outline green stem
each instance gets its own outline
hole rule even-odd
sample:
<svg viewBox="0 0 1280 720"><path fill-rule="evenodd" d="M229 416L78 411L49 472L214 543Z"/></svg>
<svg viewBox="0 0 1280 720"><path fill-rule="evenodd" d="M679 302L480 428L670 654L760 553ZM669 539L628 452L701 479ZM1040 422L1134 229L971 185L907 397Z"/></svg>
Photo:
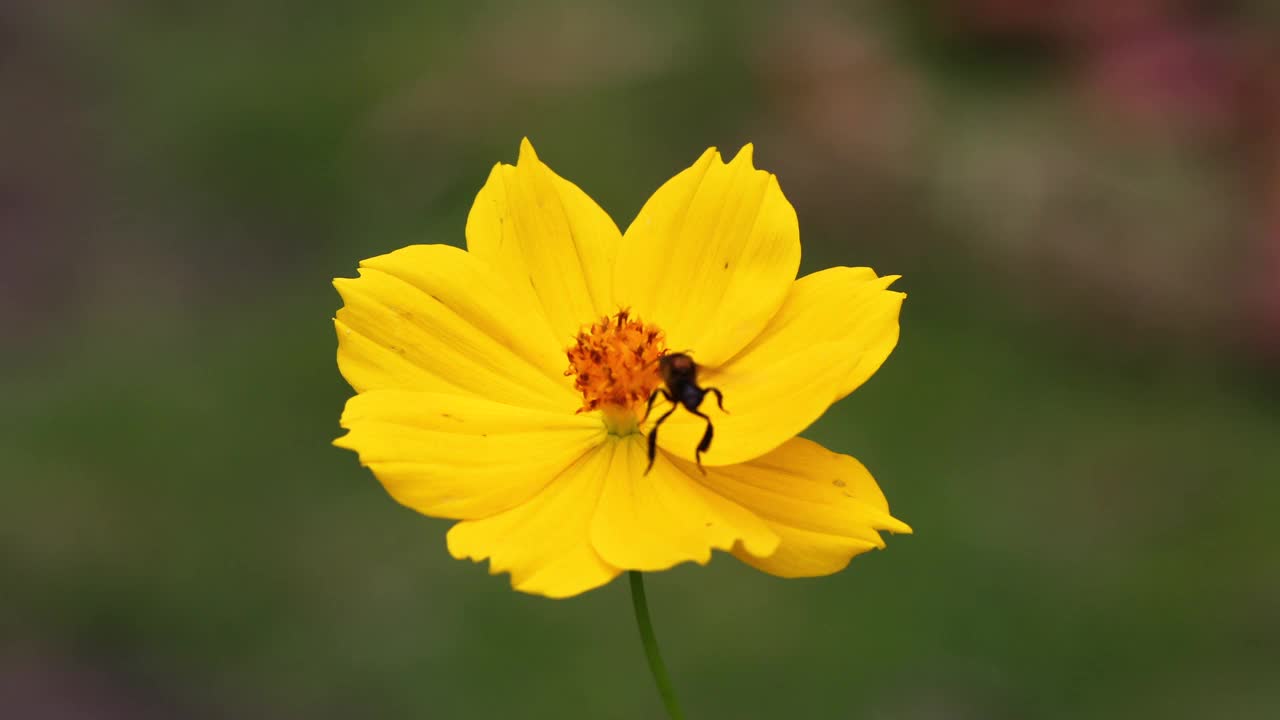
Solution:
<svg viewBox="0 0 1280 720"><path fill-rule="evenodd" d="M643 582L642 572L630 570L629 575L632 599L637 622L648 663L668 715L673 720L683 720L684 716L677 702L668 676L660 654L649 613Z"/></svg>

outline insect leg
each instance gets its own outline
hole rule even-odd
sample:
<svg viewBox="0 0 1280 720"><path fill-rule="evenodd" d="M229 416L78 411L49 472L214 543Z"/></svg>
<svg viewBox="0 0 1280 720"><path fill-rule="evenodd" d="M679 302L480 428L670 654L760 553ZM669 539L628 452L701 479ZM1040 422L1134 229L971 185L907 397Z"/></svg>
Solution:
<svg viewBox="0 0 1280 720"><path fill-rule="evenodd" d="M663 388L657 388L650 395L645 413L639 422L643 424L651 412L654 402L660 393L670 402L674 403L674 401L669 393Z"/></svg>
<svg viewBox="0 0 1280 720"><path fill-rule="evenodd" d="M706 472L702 465L700 457L702 453L709 449L713 438L713 427L711 419L702 412L694 410L692 413L706 420L706 428L703 436L695 452L695 460L698 468L705 476Z"/></svg>
<svg viewBox="0 0 1280 720"><path fill-rule="evenodd" d="M703 388L704 392L715 394L717 401L717 405L722 412L728 413L729 412L723 408L723 397L721 392L718 388L712 387L707 387Z"/></svg>
<svg viewBox="0 0 1280 720"><path fill-rule="evenodd" d="M670 415L674 413L678 406L674 405L656 421L648 437L648 464L643 474L646 475L651 470L656 458L656 445L657 435L659 427Z"/></svg>

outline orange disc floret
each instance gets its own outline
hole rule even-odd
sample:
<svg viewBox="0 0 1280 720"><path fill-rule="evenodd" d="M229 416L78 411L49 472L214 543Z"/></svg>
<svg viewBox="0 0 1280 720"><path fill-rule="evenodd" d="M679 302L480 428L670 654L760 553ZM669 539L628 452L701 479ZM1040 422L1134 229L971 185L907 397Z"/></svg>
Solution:
<svg viewBox="0 0 1280 720"><path fill-rule="evenodd" d="M644 403L661 382L658 370L658 361L666 352L662 330L633 317L625 307L612 316L606 316L579 332L574 345L566 350L570 365L564 375L575 377L575 386L583 394L583 405L578 412L586 412L602 408L633 409L638 403Z"/></svg>

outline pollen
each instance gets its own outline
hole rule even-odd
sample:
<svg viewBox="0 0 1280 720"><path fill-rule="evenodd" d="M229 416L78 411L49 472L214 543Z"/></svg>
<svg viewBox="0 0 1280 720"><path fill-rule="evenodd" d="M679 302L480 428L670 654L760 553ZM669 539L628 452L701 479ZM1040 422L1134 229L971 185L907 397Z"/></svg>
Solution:
<svg viewBox="0 0 1280 720"><path fill-rule="evenodd" d="M578 412L598 410L631 412L646 401L661 382L657 361L666 353L664 334L656 326L645 323L624 308L612 316L606 316L581 330L566 354L570 364L564 375L575 377L575 387L583 394L583 405Z"/></svg>

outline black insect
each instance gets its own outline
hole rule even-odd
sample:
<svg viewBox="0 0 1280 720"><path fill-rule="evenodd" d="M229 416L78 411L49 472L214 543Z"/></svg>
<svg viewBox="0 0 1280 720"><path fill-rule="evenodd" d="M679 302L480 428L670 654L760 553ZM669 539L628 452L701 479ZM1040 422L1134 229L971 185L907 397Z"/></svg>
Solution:
<svg viewBox="0 0 1280 720"><path fill-rule="evenodd" d="M713 435L712 419L698 409L707 394L714 394L719 408L724 413L723 396L719 389L712 387L701 388L697 382L697 365L689 355L682 353L673 353L660 357L659 362L659 371L666 387L655 389L648 399L648 405L642 423L647 420L656 398L661 394L673 406L656 421L648 437L648 464L645 474L650 471L655 461L657 436L660 425L681 406L685 407L689 412L706 420L706 429L694 455L700 471L706 472L701 465L700 456L710 448Z"/></svg>

